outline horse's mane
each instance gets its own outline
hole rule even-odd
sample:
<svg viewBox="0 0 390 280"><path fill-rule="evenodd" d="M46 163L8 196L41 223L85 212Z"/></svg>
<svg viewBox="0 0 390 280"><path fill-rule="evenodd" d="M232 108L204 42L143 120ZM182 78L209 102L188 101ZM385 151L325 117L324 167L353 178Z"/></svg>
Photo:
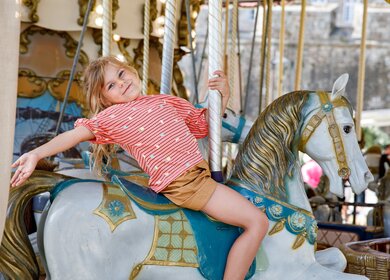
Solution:
<svg viewBox="0 0 390 280"><path fill-rule="evenodd" d="M297 160L292 149L294 137L299 125L303 106L306 102L309 95L309 91L299 91L297 92L291 92L282 96L269 105L259 116L252 127L236 158L232 176L239 179L246 185L255 191L261 193L269 194L280 199L285 200L286 196L284 180L285 175L291 175Z"/></svg>

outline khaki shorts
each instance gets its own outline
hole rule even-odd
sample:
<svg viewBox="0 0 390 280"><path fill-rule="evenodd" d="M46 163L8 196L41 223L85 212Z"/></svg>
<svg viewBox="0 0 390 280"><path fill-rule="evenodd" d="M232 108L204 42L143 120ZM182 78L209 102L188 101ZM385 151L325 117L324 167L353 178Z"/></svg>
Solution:
<svg viewBox="0 0 390 280"><path fill-rule="evenodd" d="M214 192L217 186L217 182L212 179L208 164L207 162L203 160L180 176L160 192L166 196L166 197L178 206L198 211L202 209L206 204L209 200Z"/></svg>

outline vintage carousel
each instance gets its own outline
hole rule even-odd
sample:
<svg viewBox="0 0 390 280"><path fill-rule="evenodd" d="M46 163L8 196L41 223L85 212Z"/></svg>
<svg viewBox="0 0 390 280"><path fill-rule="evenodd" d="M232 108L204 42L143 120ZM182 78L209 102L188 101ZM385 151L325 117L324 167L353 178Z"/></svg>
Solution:
<svg viewBox="0 0 390 280"><path fill-rule="evenodd" d="M142 79L142 94L174 94L209 108L209 143L199 143L206 150L213 175L240 193L266 214L270 222L268 233L245 279L388 279L390 269L387 239L361 240L383 236L383 227L372 230L317 222L305 190L300 167L300 152L306 153L321 166L329 181L329 191L339 196L343 196L343 181L348 180L354 192L362 193L373 178L358 145L364 86L364 58L359 64L359 94L355 129L351 105L344 95L349 75L343 74L324 90L301 90L306 1L301 1L296 60L295 92L283 94L285 0L278 2L280 21L278 82L272 95L270 86L273 1L231 1L153 0L122 1L112 0L64 1L41 0L37 1L10 1L0 4L1 24L4 28L0 57L3 72L0 82L4 90L0 122L2 132L1 146L5 148L1 166L0 231L0 279L135 279L155 279L162 276L171 279L222 279L228 251L242 229L220 223L199 212L180 208L148 189L148 178L129 155L120 153L106 169L103 177L92 174L89 168L88 145L83 145L56 158L43 161L30 179L21 187L9 189L11 156L26 152L72 126L76 118L89 115L81 87L81 73L89 61L100 56L114 55L134 66ZM242 99L238 15L239 7L254 10L256 15L248 72L245 77L250 81L258 15L262 6L263 18L260 57L259 115L254 122L244 119L249 109L248 92ZM223 68L229 75L229 84L232 94L230 110L221 117L221 98L217 91L202 92L201 65L197 69L194 48L196 36L194 28L202 6L207 8L207 25L204 46L208 45L208 74ZM184 78L178 64L187 53L191 72L192 91L186 89ZM332 231L340 235L358 236L340 244L325 242L324 236ZM37 232L33 234L28 222L32 215L25 210L32 209L36 212ZM365 57L365 40L362 34L361 57ZM222 141L240 144L222 146ZM386 213L386 204L381 203L382 213Z"/></svg>

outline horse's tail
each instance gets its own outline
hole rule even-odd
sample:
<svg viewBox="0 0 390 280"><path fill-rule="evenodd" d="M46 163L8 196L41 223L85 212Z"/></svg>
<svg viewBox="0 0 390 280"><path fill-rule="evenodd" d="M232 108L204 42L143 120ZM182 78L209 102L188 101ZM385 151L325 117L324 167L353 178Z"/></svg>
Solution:
<svg viewBox="0 0 390 280"><path fill-rule="evenodd" d="M0 250L0 272L6 277L10 279L39 279L39 269L36 257L28 237L26 228L24 222L24 212L26 205L34 195L44 192L49 191L59 182L70 178L63 175L44 171L35 171L31 177L22 187L11 189L10 193L4 232Z"/></svg>

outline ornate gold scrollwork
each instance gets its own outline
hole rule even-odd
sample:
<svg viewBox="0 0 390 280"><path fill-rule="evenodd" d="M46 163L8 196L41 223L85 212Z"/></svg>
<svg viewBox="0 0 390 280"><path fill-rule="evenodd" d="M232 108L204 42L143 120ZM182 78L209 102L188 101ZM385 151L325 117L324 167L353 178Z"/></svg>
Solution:
<svg viewBox="0 0 390 280"><path fill-rule="evenodd" d="M39 17L37 14L37 9L39 0L23 0L22 3L25 6L30 10L29 14L29 18L31 21L31 22L35 23L39 21Z"/></svg>
<svg viewBox="0 0 390 280"><path fill-rule="evenodd" d="M43 94L47 88L47 84L46 81L41 78L37 76L35 72L29 69L25 68L20 68L18 72L19 76L18 87L18 96L20 97L31 98L37 97Z"/></svg>
<svg viewBox="0 0 390 280"><path fill-rule="evenodd" d="M92 35L94 42L94 43L100 47L98 53L100 57L102 54L102 30L100 29L92 28Z"/></svg>
<svg viewBox="0 0 390 280"><path fill-rule="evenodd" d="M133 60L131 57L131 56L126 49L129 45L130 45L131 41L130 39L122 38L117 42L117 43L119 51L120 51L122 55L126 58L127 62L138 70L138 67L135 67Z"/></svg>
<svg viewBox="0 0 390 280"><path fill-rule="evenodd" d="M88 0L78 0L79 9L79 13L80 17L77 19L77 23L81 26L82 26L84 21L84 17L86 13L88 4ZM94 0L92 4L92 7L94 7L96 2L96 0Z"/></svg>
<svg viewBox="0 0 390 280"><path fill-rule="evenodd" d="M64 46L66 51L66 55L70 58L74 58L75 53L77 48L78 42L71 37L67 32L61 31L57 31L46 29L36 26L32 25L23 31L20 36L20 54L24 54L28 52L28 46L31 42L28 36L33 36L34 34L39 33L43 35L49 35L53 36L56 35L66 40L65 41ZM85 67L89 61L88 57L84 51L80 51L79 63Z"/></svg>
<svg viewBox="0 0 390 280"><path fill-rule="evenodd" d="M83 25L84 20L84 16L85 16L88 4L88 0L78 0L79 8L79 13L80 17L77 19L77 23L81 26ZM113 0L112 3L112 27L114 30L117 26L117 24L113 21L115 20L116 12L119 8L119 1L117 0ZM94 0L92 4L94 10L97 0Z"/></svg>
<svg viewBox="0 0 390 280"><path fill-rule="evenodd" d="M52 79L48 83L48 88L52 96L58 100L63 101L65 96L66 92L67 85L69 80L70 72L69 70L63 70L56 75L56 78ZM82 72L77 72L74 80L71 87L68 102L75 102L81 107L84 116L87 116L89 112L86 100L82 90L81 81Z"/></svg>

